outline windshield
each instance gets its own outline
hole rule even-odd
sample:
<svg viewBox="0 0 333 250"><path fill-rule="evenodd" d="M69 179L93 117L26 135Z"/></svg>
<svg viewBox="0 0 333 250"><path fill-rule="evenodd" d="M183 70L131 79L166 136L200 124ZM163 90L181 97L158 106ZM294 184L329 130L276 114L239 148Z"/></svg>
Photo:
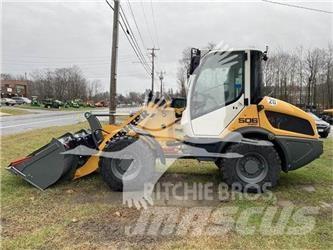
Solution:
<svg viewBox="0 0 333 250"><path fill-rule="evenodd" d="M192 119L201 116L233 102L237 100L243 92L244 80L244 52L216 52L207 56L202 63L195 78L193 89L191 95L191 115Z"/></svg>

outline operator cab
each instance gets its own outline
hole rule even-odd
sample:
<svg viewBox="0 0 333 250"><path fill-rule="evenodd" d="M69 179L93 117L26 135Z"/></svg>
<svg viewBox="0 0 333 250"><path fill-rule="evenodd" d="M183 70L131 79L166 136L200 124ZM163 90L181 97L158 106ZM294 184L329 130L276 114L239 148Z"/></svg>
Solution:
<svg viewBox="0 0 333 250"><path fill-rule="evenodd" d="M189 104L185 110L182 118L182 122L185 132L189 136L204 136L215 137L222 133L228 125L242 110L246 106L259 103L263 97L262 90L262 61L267 59L266 52L250 49L240 50L224 51L214 50L208 53L202 59L200 50L197 49L191 49L191 64L189 72L190 78L190 87L187 100Z"/></svg>

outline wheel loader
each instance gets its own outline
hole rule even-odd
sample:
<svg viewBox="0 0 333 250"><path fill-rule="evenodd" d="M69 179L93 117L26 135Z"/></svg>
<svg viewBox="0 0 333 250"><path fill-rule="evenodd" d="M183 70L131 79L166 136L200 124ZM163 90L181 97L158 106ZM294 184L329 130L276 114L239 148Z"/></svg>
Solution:
<svg viewBox="0 0 333 250"><path fill-rule="evenodd" d="M101 125L101 117L116 114L96 114L87 112L85 115L90 127L74 133L68 133L58 138L53 138L50 143L27 156L9 163L8 170L19 176L39 189L43 190L63 179L77 179L98 171L104 180L113 191L124 191L125 175L130 176L126 181L134 185L148 182L156 162L164 164L170 159L186 158L214 162L221 171L222 180L229 185L237 182L243 187L256 185L261 189L268 182L272 188L276 185L281 171L288 172L304 166L319 157L323 151L323 145L319 138L314 120L309 114L290 104L263 94L262 64L267 58L266 52L253 49L232 50L228 51L214 50L201 57L200 49L192 49L189 76L189 88L186 100L176 101L161 98L155 99L150 96L142 108L129 116L120 124L111 124ZM116 152L123 152L121 156Z"/></svg>

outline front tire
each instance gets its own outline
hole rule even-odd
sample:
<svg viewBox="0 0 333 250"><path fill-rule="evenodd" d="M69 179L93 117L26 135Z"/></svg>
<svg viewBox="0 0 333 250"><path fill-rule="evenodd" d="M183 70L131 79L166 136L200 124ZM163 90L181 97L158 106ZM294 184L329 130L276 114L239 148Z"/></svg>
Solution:
<svg viewBox="0 0 333 250"><path fill-rule="evenodd" d="M277 152L273 146L259 146L248 144L233 144L227 148L225 153L238 153L244 157L238 158L222 158L218 163L220 169L225 183L232 187L238 186L242 191L255 192L262 192L268 187L272 187L276 186L281 170L281 161Z"/></svg>
<svg viewBox="0 0 333 250"><path fill-rule="evenodd" d="M120 158L111 158L101 157L99 162L100 172L103 179L113 191L128 191L143 190L144 184L148 182L153 176L155 164L155 158L154 153L148 145L142 140L131 137L123 137L113 141L112 141L105 147L104 152L120 152Z"/></svg>

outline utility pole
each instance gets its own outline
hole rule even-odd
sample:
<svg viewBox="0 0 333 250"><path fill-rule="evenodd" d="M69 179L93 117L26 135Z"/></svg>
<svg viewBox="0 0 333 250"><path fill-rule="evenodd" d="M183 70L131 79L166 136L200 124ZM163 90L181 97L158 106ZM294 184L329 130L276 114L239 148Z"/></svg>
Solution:
<svg viewBox="0 0 333 250"><path fill-rule="evenodd" d="M151 85L152 83L151 90L153 95L154 93L154 59L156 56L155 51L159 50L160 49L152 48L147 50L151 51L152 61L152 69L151 73L152 81Z"/></svg>
<svg viewBox="0 0 333 250"><path fill-rule="evenodd" d="M163 72L162 69L159 76L160 82L160 95L162 98L163 90L163 81L165 72Z"/></svg>
<svg viewBox="0 0 333 250"><path fill-rule="evenodd" d="M113 115L116 111L116 94L117 72L117 63L118 45L119 23L119 10L120 0L114 0L114 7L113 26L112 45L111 66L110 88L110 94L109 113ZM115 123L115 116L110 114L109 119L109 123L111 124Z"/></svg>

